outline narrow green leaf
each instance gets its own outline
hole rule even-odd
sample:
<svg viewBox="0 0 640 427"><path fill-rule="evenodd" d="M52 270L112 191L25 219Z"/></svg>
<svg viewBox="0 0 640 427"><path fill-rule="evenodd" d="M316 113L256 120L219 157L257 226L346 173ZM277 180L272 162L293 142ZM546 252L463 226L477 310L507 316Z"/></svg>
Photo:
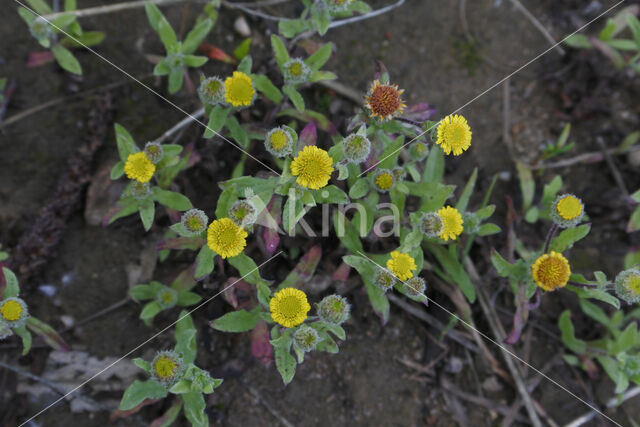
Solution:
<svg viewBox="0 0 640 427"><path fill-rule="evenodd" d="M258 310L255 310L250 312L245 310L238 310L236 311L230 312L210 322L210 326L215 329L225 332L245 332L253 329L260 319Z"/></svg>
<svg viewBox="0 0 640 427"><path fill-rule="evenodd" d="M80 64L70 51L60 44L54 44L51 49L59 65L65 70L78 75L82 75L82 70Z"/></svg>
<svg viewBox="0 0 640 427"><path fill-rule="evenodd" d="M124 411L132 409L136 407L146 399L158 399L166 397L168 393L164 387L154 380L148 380L144 381L136 380L125 391L119 406L119 409Z"/></svg>

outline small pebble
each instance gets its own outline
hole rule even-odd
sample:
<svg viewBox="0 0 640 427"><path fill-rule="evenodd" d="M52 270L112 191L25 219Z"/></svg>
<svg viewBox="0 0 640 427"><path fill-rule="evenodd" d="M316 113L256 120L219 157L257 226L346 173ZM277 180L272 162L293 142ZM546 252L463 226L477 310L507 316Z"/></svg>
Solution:
<svg viewBox="0 0 640 427"><path fill-rule="evenodd" d="M244 37L248 37L251 35L251 31L249 26L247 22L244 17L240 17L235 20L234 24L234 28L238 34L239 34Z"/></svg>

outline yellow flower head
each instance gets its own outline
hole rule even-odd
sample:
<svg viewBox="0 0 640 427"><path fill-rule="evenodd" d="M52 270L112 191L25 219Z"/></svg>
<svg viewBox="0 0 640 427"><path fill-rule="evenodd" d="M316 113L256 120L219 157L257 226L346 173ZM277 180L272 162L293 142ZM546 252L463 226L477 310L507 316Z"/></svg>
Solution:
<svg viewBox="0 0 640 427"><path fill-rule="evenodd" d="M471 144L472 134L471 130L465 118L460 115L449 115L440 122L437 129L437 137L436 144L440 145L443 150L447 155L452 153L457 156L460 155L469 148Z"/></svg>
<svg viewBox="0 0 640 427"><path fill-rule="evenodd" d="M418 269L414 259L410 255L406 253L402 253L396 250L391 252L389 261L387 259L386 267L399 279L403 281L407 280L413 277L413 271Z"/></svg>
<svg viewBox="0 0 640 427"><path fill-rule="evenodd" d="M243 250L246 245L247 232L242 228L234 223L230 218L221 218L213 221L209 226L207 234L207 243L209 248L223 258L233 257L239 255Z"/></svg>
<svg viewBox="0 0 640 427"><path fill-rule="evenodd" d="M281 127L276 127L267 133L265 137L265 149L273 155L277 157L285 157L292 153L294 143L293 137L288 131Z"/></svg>
<svg viewBox="0 0 640 427"><path fill-rule="evenodd" d="M550 253L541 255L534 263L531 267L533 278L535 282L538 286L546 291L553 291L559 288L566 286L571 274L570 266L567 259L561 254L552 250Z"/></svg>
<svg viewBox="0 0 640 427"><path fill-rule="evenodd" d="M25 324L28 314L27 304L21 299L16 297L10 297L0 302L0 315L1 319L0 323L3 323L12 328L19 327Z"/></svg>
<svg viewBox="0 0 640 427"><path fill-rule="evenodd" d="M165 387L169 387L180 380L184 372L184 363L179 354L173 351L163 351L158 352L151 363L151 377L165 386Z"/></svg>
<svg viewBox="0 0 640 427"><path fill-rule="evenodd" d="M303 187L313 189L319 189L324 187L328 184L331 174L334 170L333 165L333 160L326 151L315 146L305 146L298 154L291 163L291 172L293 176L297 176L296 183Z"/></svg>
<svg viewBox="0 0 640 427"><path fill-rule="evenodd" d="M373 177L373 181L375 185L376 190L383 193L389 191L394 185L396 180L394 175L392 171L387 169L379 169L374 173Z"/></svg>
<svg viewBox="0 0 640 427"><path fill-rule="evenodd" d="M149 182L153 175L156 169L156 167L148 158L144 152L139 152L134 154L130 154L125 163L124 170L128 179L134 179L141 183Z"/></svg>
<svg viewBox="0 0 640 427"><path fill-rule="evenodd" d="M636 268L632 268L621 272L617 276L615 280L615 289L618 296L620 298L631 304L640 302L640 269Z"/></svg>
<svg viewBox="0 0 640 427"><path fill-rule="evenodd" d="M577 197L571 194L563 194L558 196L551 206L550 216L557 225L563 228L574 227L581 221L584 215L584 206L581 200Z"/></svg>
<svg viewBox="0 0 640 427"><path fill-rule="evenodd" d="M246 74L239 71L235 71L232 76L227 78L224 83L225 87L225 101L235 107L246 106L250 106L253 102L256 93L251 78Z"/></svg>
<svg viewBox="0 0 640 427"><path fill-rule="evenodd" d="M370 117L374 117L378 116L383 121L390 119L397 115L401 114L406 106L403 102L401 96L404 92L404 89L398 89L398 85L381 84L379 80L375 80L371 86L368 94L365 98L366 102L365 106L371 111Z"/></svg>
<svg viewBox="0 0 640 427"><path fill-rule="evenodd" d="M302 60L299 58L293 58L283 65L284 71L284 75L286 83L291 84L297 84L302 83L307 81L310 76L312 72L311 68Z"/></svg>
<svg viewBox="0 0 640 427"><path fill-rule="evenodd" d="M276 293L270 301L270 310L272 319L277 323L287 328L292 328L304 322L307 317L307 314L311 308L308 302L306 294L301 290L293 288L284 288Z"/></svg>
<svg viewBox="0 0 640 427"><path fill-rule="evenodd" d="M463 220L461 214L457 209L450 206L445 206L438 211L438 215L442 221L442 226L439 235L439 237L445 241L454 240L463 232Z"/></svg>

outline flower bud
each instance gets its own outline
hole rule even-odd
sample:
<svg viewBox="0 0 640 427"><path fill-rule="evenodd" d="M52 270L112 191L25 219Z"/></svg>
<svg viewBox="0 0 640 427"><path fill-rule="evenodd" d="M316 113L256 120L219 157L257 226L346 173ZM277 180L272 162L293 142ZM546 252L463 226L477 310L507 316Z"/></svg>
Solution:
<svg viewBox="0 0 640 427"><path fill-rule="evenodd" d="M149 182L141 182L136 180L132 180L131 185L129 192L132 197L136 199L144 199L150 195L152 191Z"/></svg>
<svg viewBox="0 0 640 427"><path fill-rule="evenodd" d="M386 292L391 289L392 289L396 282L395 276L389 271L385 269L381 268L377 268L374 274L373 279L373 284L377 287Z"/></svg>
<svg viewBox="0 0 640 427"><path fill-rule="evenodd" d="M157 164L163 159L164 155L164 151L162 145L156 142L149 142L145 145L144 152L147 157L153 164Z"/></svg>
<svg viewBox="0 0 640 427"><path fill-rule="evenodd" d="M394 175L391 170L387 169L377 169L373 174L373 179L372 179L374 187L377 191L381 193L385 193L392 189L396 182Z"/></svg>
<svg viewBox="0 0 640 427"><path fill-rule="evenodd" d="M422 233L426 236L430 238L435 238L439 236L441 232L443 227L443 223L442 219L438 213L434 212L430 212L422 214L419 220L419 227Z"/></svg>
<svg viewBox="0 0 640 427"><path fill-rule="evenodd" d="M410 158L417 161L421 161L425 159L429 152L428 146L424 142L416 141L410 146L409 150L409 154Z"/></svg>
<svg viewBox="0 0 640 427"><path fill-rule="evenodd" d="M265 137L265 147L267 151L276 157L285 157L292 153L294 143L292 135L287 131L280 127L276 127L267 133Z"/></svg>
<svg viewBox="0 0 640 427"><path fill-rule="evenodd" d="M315 350L316 346L319 341L319 337L318 332L314 329L306 325L301 325L293 334L294 345L299 349L305 352L309 352Z"/></svg>
<svg viewBox="0 0 640 427"><path fill-rule="evenodd" d="M344 158L348 161L356 164L364 162L369 156L371 149L371 141L364 135L356 134L352 134L343 139L343 150Z"/></svg>
<svg viewBox="0 0 640 427"><path fill-rule="evenodd" d="M631 268L621 272L616 276L615 283L615 291L619 298L631 304L640 302L640 269L636 268Z"/></svg>
<svg viewBox="0 0 640 427"><path fill-rule="evenodd" d="M248 226L254 224L257 219L257 210L254 204L249 200L239 200L235 202L229 211L229 218L237 225L243 227Z"/></svg>
<svg viewBox="0 0 640 427"><path fill-rule="evenodd" d="M283 65L283 72L286 84L298 84L307 82L311 75L312 70L310 68L302 59L298 58L292 58Z"/></svg>
<svg viewBox="0 0 640 427"><path fill-rule="evenodd" d="M326 297L318 304L317 311L319 318L324 322L337 325L344 323L349 318L350 312L350 306L345 298L335 294Z"/></svg>
<svg viewBox="0 0 640 427"><path fill-rule="evenodd" d="M168 309L173 307L176 305L178 298L178 294L176 290L170 287L163 285L161 289L157 292L156 297L156 302L164 309Z"/></svg>
<svg viewBox="0 0 640 427"><path fill-rule="evenodd" d="M225 86L223 81L217 77L208 77L210 78L203 79L198 89L198 94L203 104L212 105L210 106L225 104Z"/></svg>
<svg viewBox="0 0 640 427"><path fill-rule="evenodd" d="M208 222L208 218L206 214L201 210L193 208L187 211L182 215L181 219L181 223L185 231L192 236L196 236L201 234L207 227Z"/></svg>
<svg viewBox="0 0 640 427"><path fill-rule="evenodd" d="M151 377L168 389L177 382L181 380L184 374L185 366L184 362L181 356L174 351L162 351L157 353L151 363Z"/></svg>
<svg viewBox="0 0 640 427"><path fill-rule="evenodd" d="M426 289L426 282L421 277L415 276L405 281L403 284L405 290L408 295L414 297L420 295L424 293Z"/></svg>

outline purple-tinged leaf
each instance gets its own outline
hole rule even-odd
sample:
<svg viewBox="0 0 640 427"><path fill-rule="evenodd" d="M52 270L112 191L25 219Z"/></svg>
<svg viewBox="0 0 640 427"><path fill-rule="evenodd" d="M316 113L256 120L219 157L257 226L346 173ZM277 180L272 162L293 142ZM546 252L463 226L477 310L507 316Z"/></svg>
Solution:
<svg viewBox="0 0 640 427"><path fill-rule="evenodd" d="M339 281L345 281L347 280L350 273L351 267L347 264L343 262L342 262L340 266L335 270L332 276L333 279Z"/></svg>
<svg viewBox="0 0 640 427"><path fill-rule="evenodd" d="M70 347L64 340L52 327L45 323L34 317L29 317L27 321L27 328L37 335L39 335L48 345L57 350L64 351L69 351Z"/></svg>
<svg viewBox="0 0 640 427"><path fill-rule="evenodd" d="M317 137L317 131L316 126L314 122L309 122L302 130L299 135L298 150L301 150L304 146L316 145Z"/></svg>
<svg viewBox="0 0 640 427"><path fill-rule="evenodd" d="M268 204L266 209L261 214L258 223L265 227L263 235L265 246L265 250L268 255L273 255L278 247L280 241L280 237L278 232L282 219L282 214L281 210L282 198L278 195L274 195Z"/></svg>
<svg viewBox="0 0 640 427"><path fill-rule="evenodd" d="M420 103L413 105L404 110L403 117L420 122L423 122L431 118L435 113L435 108L427 103Z"/></svg>
<svg viewBox="0 0 640 427"><path fill-rule="evenodd" d="M181 272L172 283L171 286L174 289L179 292L182 291L190 291L197 283L193 276L194 272L194 266L192 265Z"/></svg>
<svg viewBox="0 0 640 427"><path fill-rule="evenodd" d="M278 289L289 287L299 288L312 277L322 256L322 250L320 246L316 245L311 248L307 253L305 253L296 266L278 287Z"/></svg>
<svg viewBox="0 0 640 427"><path fill-rule="evenodd" d="M270 342L270 338L268 328L266 322L261 318L251 333L251 354L260 361L263 365L268 366L273 362L273 348Z"/></svg>

